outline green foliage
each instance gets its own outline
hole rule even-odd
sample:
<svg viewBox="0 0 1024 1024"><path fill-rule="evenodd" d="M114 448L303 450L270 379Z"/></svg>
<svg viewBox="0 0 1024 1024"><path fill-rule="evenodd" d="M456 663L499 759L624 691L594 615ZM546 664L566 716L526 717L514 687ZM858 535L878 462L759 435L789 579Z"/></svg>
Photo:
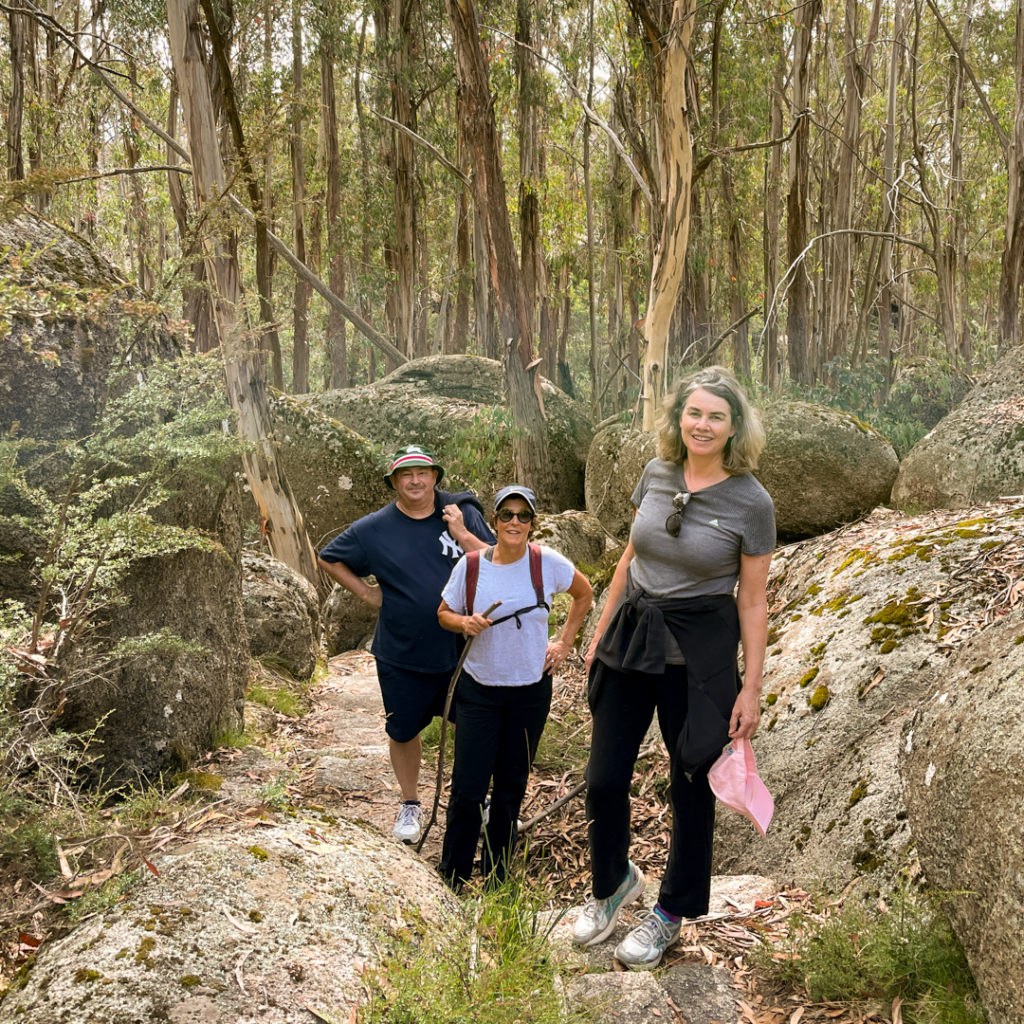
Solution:
<svg viewBox="0 0 1024 1024"><path fill-rule="evenodd" d="M107 911L123 899L140 878L140 871L124 871L109 879L99 887L88 890L85 894L67 905L66 916L69 922L74 925L95 914Z"/></svg>
<svg viewBox="0 0 1024 1024"><path fill-rule="evenodd" d="M371 998L359 1011L360 1024L466 1024L483 1019L490 1024L515 1024L526 1020L534 1024L574 1024L588 1018L577 1010L564 1008L556 983L547 935L553 922L545 919L543 897L525 883L520 870L514 870L504 885L461 903L459 915L445 926L441 934L424 934L424 927L403 929L399 937L405 940L408 947L393 954L367 980Z"/></svg>
<svg viewBox="0 0 1024 1024"><path fill-rule="evenodd" d="M781 962L772 960L771 965L787 984L801 986L812 1001L861 1002L877 1005L884 1016L891 1008L893 999L900 997L905 1024L984 1024L985 1016L964 953L937 901L903 888L894 896L892 909L885 907L874 913L854 903L824 920L806 917L791 928L789 956Z"/></svg>
<svg viewBox="0 0 1024 1024"><path fill-rule="evenodd" d="M102 685L117 663L147 656L202 655L204 648L165 629L92 646L82 643L102 624L109 609L125 599L121 586L132 565L142 558L196 548L211 549L214 542L198 531L164 522L168 505L182 489L192 490L206 481L221 481L240 447L230 431L230 413L223 393L220 362L214 357L192 357L139 370L122 369L110 380L110 399L92 436L40 456L8 440L0 444L0 482L17 488L39 512L25 523L45 539L46 551L37 568L41 595L32 610L9 601L0 604L0 802L6 826L0 841L0 858L26 863L35 877L44 878L56 870L56 836L90 834L101 805L111 797L95 779L85 786L96 759L92 746L95 730L74 736L58 730L63 696L78 687ZM66 484L56 483L66 471Z"/></svg>
<svg viewBox="0 0 1024 1024"><path fill-rule="evenodd" d="M901 459L963 396L969 384L965 376L942 362L925 362L912 366L890 386L886 364L876 357L851 368L844 359L826 365L824 375L826 383L809 388L802 388L790 383L787 392L794 397L850 412L871 425L887 439Z"/></svg>
<svg viewBox="0 0 1024 1024"><path fill-rule="evenodd" d="M446 471L446 477L462 485L480 488L480 483L511 479L511 441L514 431L510 411L500 406L482 407L466 425L458 427L437 454Z"/></svg>
<svg viewBox="0 0 1024 1024"><path fill-rule="evenodd" d="M262 803L277 810L286 810L292 803L292 799L286 784L282 779L275 777L258 789L257 794Z"/></svg>

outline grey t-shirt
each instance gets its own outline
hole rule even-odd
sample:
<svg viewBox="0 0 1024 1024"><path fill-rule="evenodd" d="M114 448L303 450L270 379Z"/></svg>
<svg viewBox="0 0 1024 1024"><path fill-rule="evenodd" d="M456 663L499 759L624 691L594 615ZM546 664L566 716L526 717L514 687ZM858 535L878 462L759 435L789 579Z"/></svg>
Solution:
<svg viewBox="0 0 1024 1024"><path fill-rule="evenodd" d="M760 555L772 551L777 541L773 500L761 484L750 474L731 476L712 486L694 492L683 513L679 538L672 537L665 528L666 519L673 511L672 496L686 489L682 466L655 457L646 466L631 499L638 510L632 526L631 538L636 555L630 567L630 578L650 596L662 598L679 598L732 593L738 580L741 554Z"/></svg>

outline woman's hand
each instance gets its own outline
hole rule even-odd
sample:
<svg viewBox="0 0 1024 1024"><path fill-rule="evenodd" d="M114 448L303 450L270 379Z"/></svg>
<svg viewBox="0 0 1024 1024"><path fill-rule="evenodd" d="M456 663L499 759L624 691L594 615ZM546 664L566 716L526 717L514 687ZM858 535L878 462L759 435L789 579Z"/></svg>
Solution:
<svg viewBox="0 0 1024 1024"><path fill-rule="evenodd" d="M462 616L462 631L466 636L475 637L492 625L492 622L479 613Z"/></svg>
<svg viewBox="0 0 1024 1024"><path fill-rule="evenodd" d="M596 633L587 649L584 659L586 671L589 674L592 664L596 654L596 650L600 639L601 634Z"/></svg>
<svg viewBox="0 0 1024 1024"><path fill-rule="evenodd" d="M751 739L756 732L760 719L760 690L753 687L744 686L736 698L730 719L729 735L730 739Z"/></svg>
<svg viewBox="0 0 1024 1024"><path fill-rule="evenodd" d="M572 652L572 645L567 641L561 638L548 643L544 665L544 672L549 673L553 673L558 670Z"/></svg>

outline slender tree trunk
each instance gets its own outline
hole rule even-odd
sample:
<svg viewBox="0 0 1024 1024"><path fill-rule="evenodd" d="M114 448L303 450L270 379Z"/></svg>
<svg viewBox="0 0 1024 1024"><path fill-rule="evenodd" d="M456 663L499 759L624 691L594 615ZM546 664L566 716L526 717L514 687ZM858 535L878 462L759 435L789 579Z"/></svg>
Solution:
<svg viewBox="0 0 1024 1024"><path fill-rule="evenodd" d="M778 296L781 210L782 146L773 146L768 151L765 159L763 192L762 249L765 300L764 355L762 370L762 381L770 390L778 390L782 381L782 362L779 341L779 300ZM768 134L771 139L782 137L784 119L783 98L785 59L780 39L779 48L774 70L770 102Z"/></svg>
<svg viewBox="0 0 1024 1024"><path fill-rule="evenodd" d="M330 289L345 299L345 266L342 239L340 173L340 156L337 119L337 107L334 70L333 38L325 33L321 40L321 71L322 115L325 146L327 228ZM329 384L330 388L343 388L349 385L347 362L347 322L332 305L328 311L326 343L329 355L330 377Z"/></svg>
<svg viewBox="0 0 1024 1024"><path fill-rule="evenodd" d="M274 259L270 246L264 243L267 231L273 229L273 155L271 145L264 148L261 201L253 211L257 217L256 232L256 275L260 299L261 335L261 346L270 356L270 384L280 391L284 391L283 358L273 302ZM274 23L271 0L264 0L263 9L263 114L267 124L273 123L275 98L274 93Z"/></svg>
<svg viewBox="0 0 1024 1024"><path fill-rule="evenodd" d="M394 280L392 297L395 335L398 346L409 358L415 355L415 332L417 245L415 178L415 147L409 135L393 127L388 129L388 163L392 171L394 232L390 255ZM385 40L387 44L391 99L391 118L415 133L417 122L412 96L412 80L414 72L413 38L412 31L418 11L417 0L389 0Z"/></svg>
<svg viewBox="0 0 1024 1024"><path fill-rule="evenodd" d="M472 248L470 227L471 223L471 206L467 190L460 187L457 206L455 297L454 315L446 351L453 353L465 353L468 347L470 311L470 304L473 288L473 277L470 261Z"/></svg>
<svg viewBox="0 0 1024 1024"><path fill-rule="evenodd" d="M182 254L189 260L189 274L182 286L182 319L192 326L192 346L195 351L207 352L217 347L217 342L213 320L212 300L209 289L205 287L206 266L201 253L198 239L194 237L190 225L189 211L179 172L168 171L168 191L170 203L177 227ZM168 135L173 138L177 137L177 118L179 95L176 77L172 76L168 112ZM167 163L173 167L180 159L174 147L167 145L166 150Z"/></svg>
<svg viewBox="0 0 1024 1024"><path fill-rule="evenodd" d="M902 0L893 0L893 36L887 85L887 102L883 162L884 202L884 220L882 230L887 233L895 232L898 197L895 185L896 165L897 101L900 82L901 57L904 35L902 12ZM891 311L894 303L893 242L890 237L882 240L880 256L878 299L878 345L879 355L887 366L891 364L892 352L891 329Z"/></svg>
<svg viewBox="0 0 1024 1024"><path fill-rule="evenodd" d="M686 264L686 254L690 225L691 178L693 165L690 120L689 76L693 74L690 62L690 43L696 11L696 0L674 0L667 32L661 39L655 39L648 35L648 44L654 51L654 70L658 88L657 126L660 232L654 255L644 332L646 343L642 381L643 427L647 430L653 429L658 408L666 386L668 339Z"/></svg>
<svg viewBox="0 0 1024 1024"><path fill-rule="evenodd" d="M1015 92L1013 128L1007 168L1008 191L1006 229L1002 257L999 290L999 334L1001 347L1006 348L1020 343L1020 297L1024 274L1024 0L1017 0L1016 7L1015 66Z"/></svg>
<svg viewBox="0 0 1024 1024"><path fill-rule="evenodd" d="M238 430L243 439L252 443L243 451L243 462L251 490L266 521L272 554L315 583L319 582L313 555L300 512L280 468L272 440L270 412L258 355L246 349L242 320L242 292L235 242L231 227L220 227L217 239L203 238L204 254L214 292L215 320L224 360L228 395L238 420ZM224 194L226 183L208 74L204 61L197 0L168 0L167 9L171 56L188 126L196 206L201 215Z"/></svg>
<svg viewBox="0 0 1024 1024"><path fill-rule="evenodd" d="M791 112L796 125L790 150L789 187L787 198L787 252L791 278L787 294L787 321L789 376L801 384L811 384L810 341L810 281L802 258L808 239L809 138L811 120L809 114L809 68L813 33L821 8L821 0L810 0L796 10L798 25L795 29Z"/></svg>
<svg viewBox="0 0 1024 1024"><path fill-rule="evenodd" d="M731 339L734 369L745 378L750 377L750 355L748 341L748 327L744 317L744 292L739 219L736 211L735 192L732 170L728 158L722 158L720 164L722 219L726 236L729 273L729 285L730 323L739 325L734 331ZM723 114L720 83L722 22L726 4L724 0L716 6L713 26L711 84L712 108L712 149L720 149Z"/></svg>
<svg viewBox="0 0 1024 1024"><path fill-rule="evenodd" d="M514 427L513 450L518 478L544 494L551 494L552 485L546 427L533 355L532 327L510 226L493 105L476 11L472 0L447 0L455 45L457 85L456 100L459 124L471 165L471 179L475 208L480 219L488 274L493 288L501 334L505 372Z"/></svg>
<svg viewBox="0 0 1024 1024"><path fill-rule="evenodd" d="M304 74L302 36L302 9L300 0L292 0L292 69L293 73L292 128L290 144L293 210L294 251L297 258L304 266L307 262L306 237L306 182L303 109ZM304 394L309 391L308 315L310 291L308 283L296 277L293 295L293 370L292 393Z"/></svg>
<svg viewBox="0 0 1024 1024"><path fill-rule="evenodd" d="M583 163L587 234L587 263L588 315L591 391L591 416L595 423L600 420L600 396L602 392L600 375L601 365L598 342L596 309L597 303L594 250L595 242L591 172L591 124L589 119L585 119L583 125ZM594 97L595 42L594 37L594 0L587 0L587 49L588 53L587 106L593 109Z"/></svg>
<svg viewBox="0 0 1024 1024"><path fill-rule="evenodd" d="M10 86L11 90L7 106L6 165L8 181L23 180L25 176L23 153L24 87L27 52L27 33L32 29L28 16L10 10L8 17L11 55Z"/></svg>

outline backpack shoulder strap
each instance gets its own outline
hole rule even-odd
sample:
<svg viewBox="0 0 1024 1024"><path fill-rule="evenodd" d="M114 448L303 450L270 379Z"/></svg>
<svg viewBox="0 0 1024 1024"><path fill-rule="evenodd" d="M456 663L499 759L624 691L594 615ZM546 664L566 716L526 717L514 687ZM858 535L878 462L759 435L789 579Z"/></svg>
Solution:
<svg viewBox="0 0 1024 1024"><path fill-rule="evenodd" d="M466 602L467 614L472 615L477 583L479 577L480 555L479 549L467 553L466 557L467 561L466 582Z"/></svg>
<svg viewBox="0 0 1024 1024"><path fill-rule="evenodd" d="M542 574L542 556L540 546L531 542L528 546L531 581L535 592L538 606L548 607L545 601Z"/></svg>

